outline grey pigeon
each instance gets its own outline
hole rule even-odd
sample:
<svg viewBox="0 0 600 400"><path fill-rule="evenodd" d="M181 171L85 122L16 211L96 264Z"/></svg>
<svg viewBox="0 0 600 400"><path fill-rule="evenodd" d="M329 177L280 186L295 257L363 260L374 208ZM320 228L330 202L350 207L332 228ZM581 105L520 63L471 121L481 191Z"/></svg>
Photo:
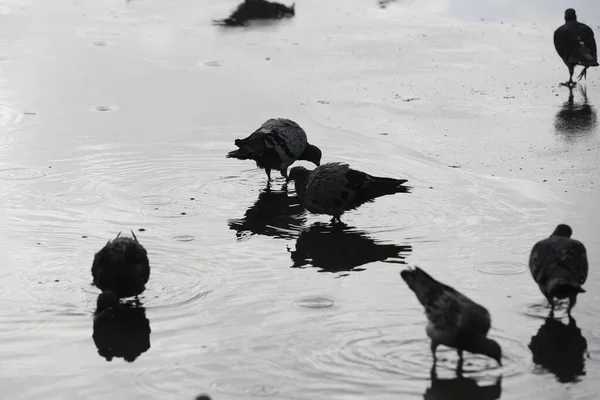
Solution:
<svg viewBox="0 0 600 400"><path fill-rule="evenodd" d="M288 119L279 118L268 120L247 138L235 140L235 144L239 149L229 152L225 158L235 158L243 160L250 159L255 161L258 168L265 169L269 182L271 179L270 174L272 169L279 170L282 176L287 178L287 168L297 160L303 160L310 161L319 167L322 154L319 148L308 143L305 131L295 122Z"/></svg>
<svg viewBox="0 0 600 400"><path fill-rule="evenodd" d="M100 311L113 305L121 298L140 295L144 290L150 275L150 267L146 250L138 241L132 230L133 238L120 237L120 232L115 239L110 241L95 255L91 271L94 283L103 293L99 296L97 305Z"/></svg>
<svg viewBox="0 0 600 400"><path fill-rule="evenodd" d="M486 355L497 361L502 366L501 358L502 354L500 345L493 340L486 337L491 326L491 319L488 310L452 288L436 280L419 268L415 268L402 271L400 275L417 297L420 303L424 306L426 315L429 322L426 331L428 336L431 340L431 349L434 360L434 368L437 361L435 352L438 345L443 345L457 349L459 357L459 367L463 362L463 351Z"/></svg>
<svg viewBox="0 0 600 400"><path fill-rule="evenodd" d="M536 243L532 248L529 261L529 266L532 276L538 285L541 291L551 305L551 316L555 308L554 298L562 299L569 298L568 314L570 315L571 309L575 306L578 294L586 291L581 287L585 282L588 275L588 263L586 249L582 243L571 238L572 230L568 225L559 224L550 237Z"/></svg>
<svg viewBox="0 0 600 400"><path fill-rule="evenodd" d="M299 166L291 169L288 181L293 180L301 202L308 211L315 214L325 214L333 216L332 222L341 222L340 216L347 211L355 209L367 202L372 202L379 197L408 191L407 187L401 186L408 180L373 176L358 170L351 169L348 164L335 162L324 164L310 171L303 167Z"/></svg>
<svg viewBox="0 0 600 400"><path fill-rule="evenodd" d="M578 22L575 10L570 8L565 11L565 24L554 31L554 44L556 51L568 68L570 76L568 81L562 84L570 87L575 84L572 79L576 65L580 65L584 67L578 78L578 81L586 77L588 68L598 66L597 57L597 49L593 31L590 27L585 24Z"/></svg>

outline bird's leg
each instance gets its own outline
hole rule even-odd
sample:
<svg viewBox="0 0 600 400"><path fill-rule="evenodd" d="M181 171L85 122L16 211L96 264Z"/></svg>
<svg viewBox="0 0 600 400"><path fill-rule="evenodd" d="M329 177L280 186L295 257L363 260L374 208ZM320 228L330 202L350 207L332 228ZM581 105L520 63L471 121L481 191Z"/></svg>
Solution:
<svg viewBox="0 0 600 400"><path fill-rule="evenodd" d="M551 308L549 315L549 318L554 318L554 310L555 306L554 301L552 298L549 298L548 300L550 304Z"/></svg>
<svg viewBox="0 0 600 400"><path fill-rule="evenodd" d="M268 178L268 182L272 181L271 180L271 169L269 168L265 168L265 171Z"/></svg>
<svg viewBox="0 0 600 400"><path fill-rule="evenodd" d="M457 377L461 377L462 375L464 360L463 355L463 351L459 349L457 349L457 351L459 358L456 369L456 373Z"/></svg>
<svg viewBox="0 0 600 400"><path fill-rule="evenodd" d="M433 360L433 367L431 368L435 368L437 364L436 349L437 345L436 343L432 341L431 344L431 349Z"/></svg>
<svg viewBox="0 0 600 400"><path fill-rule="evenodd" d="M587 74L587 70L588 68L586 65L581 72L578 77L578 81L579 81L583 78L588 79L586 78Z"/></svg>
<svg viewBox="0 0 600 400"><path fill-rule="evenodd" d="M574 66L570 65L568 65L569 72L570 76L568 81L566 83L562 83L560 84L569 87L576 85L576 84L572 79L574 72Z"/></svg>
<svg viewBox="0 0 600 400"><path fill-rule="evenodd" d="M571 315L571 311L572 309L575 305L577 301L577 297L575 296L571 296L569 299L569 305L567 311L569 318Z"/></svg>

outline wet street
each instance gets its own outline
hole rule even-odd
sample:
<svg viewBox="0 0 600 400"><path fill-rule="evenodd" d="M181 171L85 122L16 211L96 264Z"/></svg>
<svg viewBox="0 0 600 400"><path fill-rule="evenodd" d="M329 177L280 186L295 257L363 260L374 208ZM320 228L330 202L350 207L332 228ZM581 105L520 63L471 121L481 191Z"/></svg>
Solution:
<svg viewBox="0 0 600 400"><path fill-rule="evenodd" d="M573 90L557 85L568 79L568 71L554 50L551 33L562 24L565 7L577 8L579 19L600 33L600 3L576 0L565 6L563 1L384 0L297 0L295 18L234 28L212 25L212 20L226 17L238 5L237 1L170 0L3 0L0 4L0 224L0 397L8 399L191 399L204 392L216 400L270 398L279 400L516 399L596 399L600 382L600 276L595 265L600 256L600 142L597 112L600 105L600 68L590 68L586 81ZM411 191L381 198L341 217L345 225L329 226L329 217L304 213L294 188L274 171L271 186L253 162L225 158L235 139L247 136L269 118L288 117L300 124L323 153L323 162L342 161L371 174L406 179ZM423 309L398 273L408 265L417 265L489 309L492 317L490 336L502 344L503 367L482 356L466 354L464 376L455 376L456 351L440 347L437 377L431 377L432 360ZM568 223L587 249L591 272L569 323L563 306L554 320L545 320L549 308L528 270L529 253L535 242L550 235L558 223ZM152 272L140 306L113 318L93 318L97 294L90 272L94 254L119 233L132 229L148 251Z"/></svg>

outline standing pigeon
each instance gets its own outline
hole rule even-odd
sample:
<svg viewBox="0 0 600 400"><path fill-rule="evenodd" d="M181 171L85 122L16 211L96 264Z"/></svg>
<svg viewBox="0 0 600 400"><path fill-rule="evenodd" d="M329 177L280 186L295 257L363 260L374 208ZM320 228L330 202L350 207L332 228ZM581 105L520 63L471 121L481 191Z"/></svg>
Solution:
<svg viewBox="0 0 600 400"><path fill-rule="evenodd" d="M575 306L578 294L586 291L581 287L585 282L588 275L588 265L586 249L582 243L571 238L572 230L568 225L559 224L550 237L536 243L532 248L529 261L529 266L532 276L538 285L541 291L551 305L551 315L553 315L555 305L554 298L562 299L569 298L568 314L570 315L571 309Z"/></svg>
<svg viewBox="0 0 600 400"><path fill-rule="evenodd" d="M269 182L271 179L270 174L272 169L278 169L282 176L287 178L287 168L297 160L303 160L310 161L319 167L322 154L319 148L308 143L305 131L295 122L288 119L279 118L268 120L259 128L245 139L236 139L234 143L239 149L229 152L225 158L235 158L243 160L250 159L254 160L258 168L265 169Z"/></svg>
<svg viewBox="0 0 600 400"><path fill-rule="evenodd" d="M494 340L487 338L487 334L491 326L491 319L488 310L474 302L454 289L436 280L419 268L403 270L400 275L417 297L420 303L424 306L426 315L429 322L426 331L428 336L431 340L431 349L434 360L434 368L437 361L435 352L438 345L443 345L456 348L459 356L459 366L462 366L463 358L463 349L472 353L484 354L492 358L502 365L501 358L502 353L500 345Z"/></svg>
<svg viewBox="0 0 600 400"><path fill-rule="evenodd" d="M93 276L94 284L103 292L98 299L98 309L105 309L116 303L121 298L140 295L144 290L150 275L150 268L146 250L138 241L132 230L133 239L120 236L120 232L115 239L110 241L95 255L91 271Z"/></svg>
<svg viewBox="0 0 600 400"><path fill-rule="evenodd" d="M355 209L365 203L374 201L377 197L408 191L407 187L401 186L408 180L372 176L362 171L351 169L347 163L326 163L310 171L303 167L295 167L291 169L288 181L293 180L301 202L308 211L317 214L325 214L333 216L332 222L341 222L340 216L346 211Z"/></svg>
<svg viewBox="0 0 600 400"><path fill-rule="evenodd" d="M567 66L570 74L569 80L562 85L570 86L575 85L572 78L576 64L584 67L577 80L585 78L589 67L598 66L597 57L597 49L593 31L590 27L577 21L576 11L570 8L565 11L565 24L554 31L554 45L557 52Z"/></svg>

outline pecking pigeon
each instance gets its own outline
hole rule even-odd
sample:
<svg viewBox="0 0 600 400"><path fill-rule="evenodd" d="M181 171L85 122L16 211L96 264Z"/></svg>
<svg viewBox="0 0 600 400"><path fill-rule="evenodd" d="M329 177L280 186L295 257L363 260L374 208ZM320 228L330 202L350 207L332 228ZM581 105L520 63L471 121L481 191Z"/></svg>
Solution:
<svg viewBox="0 0 600 400"><path fill-rule="evenodd" d="M562 84L570 87L575 84L572 79L576 65L580 65L584 67L577 80L585 78L589 67L598 66L597 57L597 50L593 32L590 27L577 21L576 11L570 8L565 11L565 24L554 31L554 45L557 52L568 68L570 76L568 81Z"/></svg>
<svg viewBox="0 0 600 400"><path fill-rule="evenodd" d="M365 203L374 201L377 197L408 191L408 187L402 186L408 180L372 176L362 171L351 169L348 164L340 163L326 163L310 171L303 167L295 167L290 170L288 181L293 180L302 205L310 212L316 214L325 214L333 216L332 222L341 222L340 217L346 211L355 209Z"/></svg>
<svg viewBox="0 0 600 400"><path fill-rule="evenodd" d="M322 154L319 148L308 143L305 131L295 122L288 119L279 118L268 120L251 135L243 139L236 139L234 143L239 149L229 152L225 158L235 158L243 160L250 159L254 160L259 168L265 169L269 182L271 179L270 174L272 169L279 170L282 176L287 178L287 168L297 160L306 160L319 166Z"/></svg>
<svg viewBox="0 0 600 400"><path fill-rule="evenodd" d="M112 306L121 298L140 295L144 290L150 275L150 268L146 250L138 241L132 230L133 239L120 236L120 232L115 239L110 241L95 255L92 267L92 274L95 286L104 292L98 298L97 306L99 310Z"/></svg>
<svg viewBox="0 0 600 400"><path fill-rule="evenodd" d="M575 306L578 294L586 291L581 287L585 282L588 275L588 265L586 249L582 243L571 238L572 230L568 225L559 224L550 237L536 243L532 248L529 261L529 266L532 276L538 285L541 291L551 305L551 316L555 308L554 298L562 299L569 298L568 314L570 315L571 309Z"/></svg>
<svg viewBox="0 0 600 400"><path fill-rule="evenodd" d="M431 349L434 360L434 368L437 361L436 352L437 345L443 345L457 349L459 357L459 366L462 366L464 350L474 353L487 355L502 365L501 359L502 351L500 345L494 340L487 338L487 334L491 326L491 318L487 309L471 300L451 287L437 281L418 267L402 271L400 275L417 297L420 303L424 306L426 315L429 322L426 331L428 336L431 340Z"/></svg>
<svg viewBox="0 0 600 400"><path fill-rule="evenodd" d="M295 15L295 3L288 7L288 6L276 2L272 2L264 0L246 0L237 7L237 8L227 19L213 21L216 25L231 26L246 26L251 20L273 20L277 19L290 18Z"/></svg>

